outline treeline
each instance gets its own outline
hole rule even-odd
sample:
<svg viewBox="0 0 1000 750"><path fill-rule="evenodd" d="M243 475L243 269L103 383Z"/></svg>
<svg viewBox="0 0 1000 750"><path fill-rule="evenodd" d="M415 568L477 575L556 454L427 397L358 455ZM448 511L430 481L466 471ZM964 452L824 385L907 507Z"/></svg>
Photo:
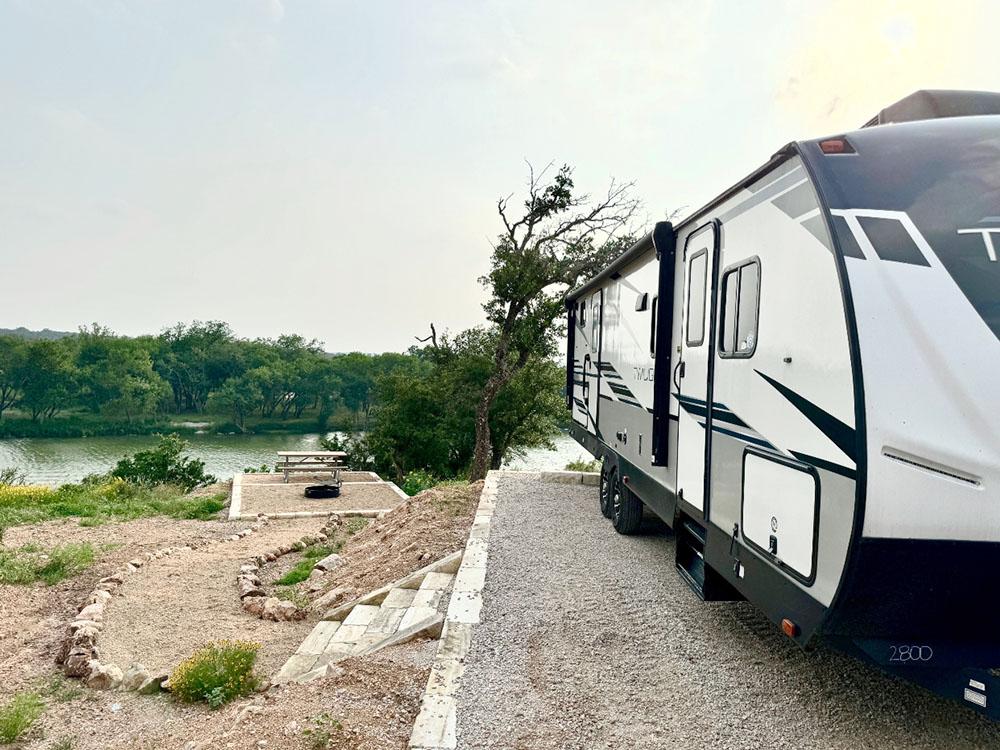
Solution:
<svg viewBox="0 0 1000 750"><path fill-rule="evenodd" d="M428 366L413 354L347 354L332 356L324 353L319 343L296 335L254 340L237 338L226 323L212 321L178 325L155 336L123 337L97 325L56 340L27 340L18 336L0 336L0 434L12 434L11 416L30 423L22 432L46 434L30 426L62 419L90 417L91 426L104 424L106 432L146 431L170 415L221 415L225 421L216 427L221 431L246 431L254 424L308 420L308 429L326 430L336 415L342 429L367 429L372 417L374 383L379 377L400 370L413 370Z"/></svg>

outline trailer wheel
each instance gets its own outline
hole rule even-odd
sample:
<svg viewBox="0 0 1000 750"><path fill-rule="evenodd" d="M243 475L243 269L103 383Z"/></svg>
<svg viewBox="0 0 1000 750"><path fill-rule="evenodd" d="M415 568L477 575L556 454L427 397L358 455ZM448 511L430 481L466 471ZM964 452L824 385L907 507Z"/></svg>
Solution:
<svg viewBox="0 0 1000 750"><path fill-rule="evenodd" d="M616 474L615 468L612 462L606 456L602 462L600 474L600 490L599 499L601 512L604 517L610 519L612 516L612 489Z"/></svg>
<svg viewBox="0 0 1000 750"><path fill-rule="evenodd" d="M619 534L628 535L634 534L639 530L643 515L643 502L624 485L616 473L612 488L612 522L615 529Z"/></svg>

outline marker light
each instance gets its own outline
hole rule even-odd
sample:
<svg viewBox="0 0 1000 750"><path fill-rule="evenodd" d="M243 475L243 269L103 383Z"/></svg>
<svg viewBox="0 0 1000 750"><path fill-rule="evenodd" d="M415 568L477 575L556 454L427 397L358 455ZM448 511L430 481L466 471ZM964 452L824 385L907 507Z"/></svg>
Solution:
<svg viewBox="0 0 1000 750"><path fill-rule="evenodd" d="M821 150L824 154L847 154L856 153L855 150L845 138L834 138L821 141L819 145Z"/></svg>
<svg viewBox="0 0 1000 750"><path fill-rule="evenodd" d="M799 633L799 629L798 625L789 619L786 618L782 620L781 627L785 635L792 638L796 637Z"/></svg>

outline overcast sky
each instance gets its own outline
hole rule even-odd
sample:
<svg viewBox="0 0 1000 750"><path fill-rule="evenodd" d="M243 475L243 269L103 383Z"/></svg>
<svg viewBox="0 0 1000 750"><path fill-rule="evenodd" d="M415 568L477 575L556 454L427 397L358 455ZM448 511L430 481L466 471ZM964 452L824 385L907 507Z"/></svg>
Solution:
<svg viewBox="0 0 1000 750"><path fill-rule="evenodd" d="M856 127L882 107L919 88L1000 88L999 2L842 2L561 2L222 0L0 0L0 327L73 329L94 320L129 335L159 330L180 320L222 319L248 338L294 331L324 341L329 351L403 350L432 322L455 331L481 322L482 291L475 280L487 269L490 237L497 234L496 198L524 186L525 160L574 164L579 187L599 193L611 177L636 181L649 223L680 206L696 207L760 164L783 143Z"/></svg>

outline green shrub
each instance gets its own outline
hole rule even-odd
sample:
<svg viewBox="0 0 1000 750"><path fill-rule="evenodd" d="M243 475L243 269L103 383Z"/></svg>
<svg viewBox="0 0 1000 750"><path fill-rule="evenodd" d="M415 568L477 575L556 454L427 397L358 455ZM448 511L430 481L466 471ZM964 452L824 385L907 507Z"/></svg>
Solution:
<svg viewBox="0 0 1000 750"><path fill-rule="evenodd" d="M145 485L175 485L187 491L216 481L215 477L204 472L204 461L183 456L187 443L176 434L161 436L158 444L152 449L137 452L120 460L110 474L112 477L119 478L131 483Z"/></svg>
<svg viewBox="0 0 1000 750"><path fill-rule="evenodd" d="M587 460L582 458L566 463L565 470L567 471L584 472L600 472L600 463L596 460Z"/></svg>
<svg viewBox="0 0 1000 750"><path fill-rule="evenodd" d="M309 719L310 726L302 730L302 734L306 739L310 750L327 750L334 746L335 741L342 741L346 739L343 725L339 720L332 718L328 713L324 713Z"/></svg>
<svg viewBox="0 0 1000 750"><path fill-rule="evenodd" d="M223 640L204 646L183 662L171 673L169 680L171 691L180 700L186 702L205 702L212 708L218 708L232 700L249 694L259 685L259 678L253 671L260 644L247 641L233 641Z"/></svg>
<svg viewBox="0 0 1000 750"><path fill-rule="evenodd" d="M39 580L50 586L81 572L90 566L94 560L94 551L92 545L85 543L79 544L69 543L46 551L34 545L27 545L15 550L0 550L0 583L27 585Z"/></svg>
<svg viewBox="0 0 1000 750"><path fill-rule="evenodd" d="M438 484L438 480L430 473L424 470L414 470L405 475L403 481L401 488L407 495L413 496Z"/></svg>
<svg viewBox="0 0 1000 750"><path fill-rule="evenodd" d="M12 744L20 738L40 716L44 709L44 704L41 698L33 693L23 692L14 695L8 703L0 709L0 744Z"/></svg>

